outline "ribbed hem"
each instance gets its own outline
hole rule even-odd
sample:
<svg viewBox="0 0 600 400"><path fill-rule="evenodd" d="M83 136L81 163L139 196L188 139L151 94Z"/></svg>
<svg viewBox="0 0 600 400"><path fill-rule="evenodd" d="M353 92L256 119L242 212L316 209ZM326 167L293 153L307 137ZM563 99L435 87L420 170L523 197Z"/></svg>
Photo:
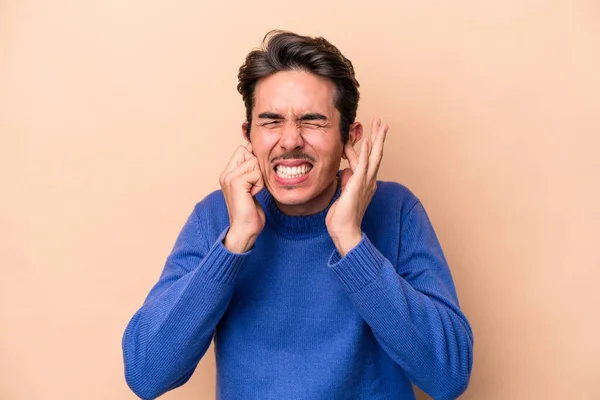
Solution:
<svg viewBox="0 0 600 400"><path fill-rule="evenodd" d="M383 265L385 258L375 247L363 232L361 241L342 258L338 252L334 251L329 260L328 265L338 277L347 291L352 292L358 291L376 279Z"/></svg>
<svg viewBox="0 0 600 400"><path fill-rule="evenodd" d="M224 246L223 241L230 227L227 227L221 234L207 254L202 269L207 276L220 283L225 284L230 284L234 282L238 274L241 267L253 250L250 250L241 254L234 253L230 251Z"/></svg>

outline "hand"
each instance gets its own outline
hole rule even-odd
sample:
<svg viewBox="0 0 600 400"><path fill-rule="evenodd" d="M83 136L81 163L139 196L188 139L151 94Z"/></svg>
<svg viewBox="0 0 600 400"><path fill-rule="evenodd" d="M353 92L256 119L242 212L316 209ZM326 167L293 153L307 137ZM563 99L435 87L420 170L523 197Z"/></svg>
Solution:
<svg viewBox="0 0 600 400"><path fill-rule="evenodd" d="M235 253L242 253L247 251L253 246L256 239L264 227L265 221L265 213L254 196L264 188L264 183L258 160L252 152L251 144L244 146L239 146L233 155L225 169L221 174L219 179L228 209L229 219L229 230L223 242L227 249Z"/></svg>
<svg viewBox="0 0 600 400"><path fill-rule="evenodd" d="M326 217L326 223L328 231L338 251L342 257L360 242L362 235L362 220L369 204L377 188L377 174L383 155L383 146L389 126L382 123L380 119L373 120L371 137L365 140L358 156L349 140L344 147L344 155L348 159L350 167L343 171L341 177L341 195L331 207Z"/></svg>

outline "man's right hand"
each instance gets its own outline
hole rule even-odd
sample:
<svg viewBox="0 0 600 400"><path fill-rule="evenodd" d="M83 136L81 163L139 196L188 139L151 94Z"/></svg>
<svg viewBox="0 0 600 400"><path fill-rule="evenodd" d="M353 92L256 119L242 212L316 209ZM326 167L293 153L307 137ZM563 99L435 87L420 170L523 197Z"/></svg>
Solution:
<svg viewBox="0 0 600 400"><path fill-rule="evenodd" d="M239 146L236 150L225 169L220 176L220 183L228 209L229 219L229 230L223 242L225 247L233 253L242 253L247 251L253 246L256 239L264 227L265 221L265 215L260 205L254 196L264 188L264 183L258 160L252 152L251 144L244 146Z"/></svg>

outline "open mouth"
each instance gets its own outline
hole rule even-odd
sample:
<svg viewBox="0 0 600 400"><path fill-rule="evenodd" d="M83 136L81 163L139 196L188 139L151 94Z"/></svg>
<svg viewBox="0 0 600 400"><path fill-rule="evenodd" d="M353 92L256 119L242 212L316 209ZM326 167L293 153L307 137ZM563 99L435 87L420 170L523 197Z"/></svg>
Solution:
<svg viewBox="0 0 600 400"><path fill-rule="evenodd" d="M287 180L300 178L306 176L311 171L313 167L311 164L305 163L305 164L289 167L291 166L277 165L274 169L276 174L279 178Z"/></svg>

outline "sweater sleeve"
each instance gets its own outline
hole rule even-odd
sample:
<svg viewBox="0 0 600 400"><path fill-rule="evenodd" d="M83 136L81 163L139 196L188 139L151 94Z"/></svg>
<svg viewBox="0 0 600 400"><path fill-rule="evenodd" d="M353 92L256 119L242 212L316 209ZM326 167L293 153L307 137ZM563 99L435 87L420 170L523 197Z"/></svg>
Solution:
<svg viewBox="0 0 600 400"><path fill-rule="evenodd" d="M160 279L152 289L141 308L135 313L125 330L122 342L126 381L131 389L142 399L153 399L170 390L182 385L190 378L198 363L209 347L217 324L226 310L234 290L234 282L240 268L251 251L240 255L228 251L222 243L228 229L224 230L216 241L210 245L200 230L198 211L194 210L184 226L166 263Z"/></svg>
<svg viewBox="0 0 600 400"><path fill-rule="evenodd" d="M381 254L363 233L362 241L342 258L335 251L329 261L329 265L340 281L346 292L382 347L416 385L435 399L454 399L465 391L469 381L472 367L473 336L471 328L465 316L460 310L450 271L433 228L421 203L417 202L410 210L402 226L400 252L397 263L392 263Z"/></svg>

